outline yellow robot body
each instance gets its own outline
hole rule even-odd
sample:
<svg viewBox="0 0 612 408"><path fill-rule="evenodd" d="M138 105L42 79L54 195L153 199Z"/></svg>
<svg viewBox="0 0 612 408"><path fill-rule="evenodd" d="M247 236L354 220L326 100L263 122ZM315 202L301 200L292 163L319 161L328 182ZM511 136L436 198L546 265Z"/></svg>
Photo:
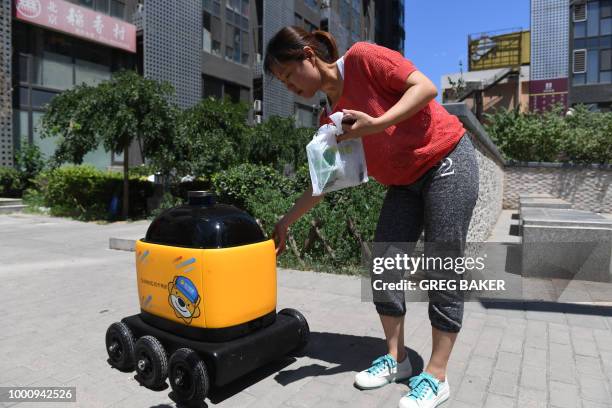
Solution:
<svg viewBox="0 0 612 408"><path fill-rule="evenodd" d="M138 240L135 247L139 298L142 310L159 317L195 327L208 328L224 328L248 322L276 310L276 275L274 242L270 240L236 247L213 249L194 249L154 244Z"/></svg>

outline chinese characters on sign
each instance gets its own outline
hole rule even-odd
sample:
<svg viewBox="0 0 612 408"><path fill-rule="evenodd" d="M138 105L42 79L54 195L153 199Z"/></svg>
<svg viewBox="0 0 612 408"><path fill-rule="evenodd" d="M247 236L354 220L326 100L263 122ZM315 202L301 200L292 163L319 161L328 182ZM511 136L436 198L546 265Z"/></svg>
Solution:
<svg viewBox="0 0 612 408"><path fill-rule="evenodd" d="M557 79L536 80L530 81L529 85L530 91L530 111L544 111L548 110L558 103L563 104L567 110L568 78L555 78Z"/></svg>
<svg viewBox="0 0 612 408"><path fill-rule="evenodd" d="M122 20L61 0L15 0L15 13L17 19L23 21L49 28L72 35L101 43L105 45L136 53L136 27Z"/></svg>

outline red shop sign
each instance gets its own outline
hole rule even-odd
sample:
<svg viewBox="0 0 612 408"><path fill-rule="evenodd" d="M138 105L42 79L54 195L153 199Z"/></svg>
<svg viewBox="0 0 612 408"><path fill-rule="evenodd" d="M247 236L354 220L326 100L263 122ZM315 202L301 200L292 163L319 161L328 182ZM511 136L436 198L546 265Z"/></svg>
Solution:
<svg viewBox="0 0 612 408"><path fill-rule="evenodd" d="M61 0L15 0L15 17L19 20L48 28L75 36L136 53L136 27L122 20Z"/></svg>

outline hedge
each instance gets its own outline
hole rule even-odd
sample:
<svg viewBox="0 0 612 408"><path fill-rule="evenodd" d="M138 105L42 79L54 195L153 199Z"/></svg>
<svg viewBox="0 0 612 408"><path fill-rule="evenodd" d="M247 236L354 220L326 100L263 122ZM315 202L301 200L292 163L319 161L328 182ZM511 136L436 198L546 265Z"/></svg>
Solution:
<svg viewBox="0 0 612 408"><path fill-rule="evenodd" d="M0 167L0 197L8 197L13 198L21 196L23 188L21 173L15 169L11 167Z"/></svg>
<svg viewBox="0 0 612 408"><path fill-rule="evenodd" d="M280 266L338 273L357 273L361 260L361 247L358 235L364 243L372 241L385 190L383 186L372 180L364 185L327 194L324 200L290 227L290 236L294 239L298 254L294 253L288 241L287 249L279 259ZM259 220L265 232L270 236L276 223L291 207L297 199L306 189L310 183L307 166L301 166L294 177L285 177L279 172L268 166L243 164L219 173L212 178L212 186L221 201L233 204L245 210ZM305 249L307 239L310 235L315 221L319 224L319 231L324 240L316 239ZM352 230L348 225L348 220L352 221Z"/></svg>
<svg viewBox="0 0 612 408"><path fill-rule="evenodd" d="M67 216L82 220L114 220L120 211L123 184L123 174L115 172L105 172L88 165L62 167L40 173L35 182L38 193L44 206L49 207L51 216ZM141 218L145 216L147 199L153 192L153 184L143 178L131 177L130 182L130 218ZM34 199L30 194L25 196Z"/></svg>
<svg viewBox="0 0 612 408"><path fill-rule="evenodd" d="M517 110L501 110L492 114L485 115L486 119L485 128L506 160L545 162L583 163L612 163L612 113L590 112L583 106L578 106L572 109L570 114L566 114L560 105L546 113L521 113Z"/></svg>

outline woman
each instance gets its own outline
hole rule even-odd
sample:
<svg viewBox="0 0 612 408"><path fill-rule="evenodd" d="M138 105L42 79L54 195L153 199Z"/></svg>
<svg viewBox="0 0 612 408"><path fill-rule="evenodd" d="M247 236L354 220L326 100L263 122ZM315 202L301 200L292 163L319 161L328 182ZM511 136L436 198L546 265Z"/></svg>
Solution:
<svg viewBox="0 0 612 408"><path fill-rule="evenodd" d="M357 42L339 59L335 39L325 31L309 33L298 27L284 27L268 42L263 69L284 83L289 90L306 98L311 98L320 90L328 96L328 107L320 119L323 124L332 112L342 110L352 123L343 125L344 134L338 137L338 141L355 138L362 138L369 176L388 187L379 218L374 239L375 243L416 243L424 229L427 256L429 243L445 243L444 252L462 256L468 228L478 194L478 166L473 146L460 121L435 101L437 90L431 81L398 52L371 43ZM410 377L410 392L399 401L399 407L435 407L449 397L449 385L446 376L447 363L462 323L463 303L456 293L430 291L428 312L432 328L432 355L423 372L414 375L404 347L404 318L406 311L404 292L375 293L374 301L386 338L388 353L373 361L372 366L355 375L355 386L364 389L375 388ZM277 255L284 251L288 227L323 199L313 195L310 187L275 226L274 235L277 242ZM392 279L399 279L402 275L390 275Z"/></svg>

